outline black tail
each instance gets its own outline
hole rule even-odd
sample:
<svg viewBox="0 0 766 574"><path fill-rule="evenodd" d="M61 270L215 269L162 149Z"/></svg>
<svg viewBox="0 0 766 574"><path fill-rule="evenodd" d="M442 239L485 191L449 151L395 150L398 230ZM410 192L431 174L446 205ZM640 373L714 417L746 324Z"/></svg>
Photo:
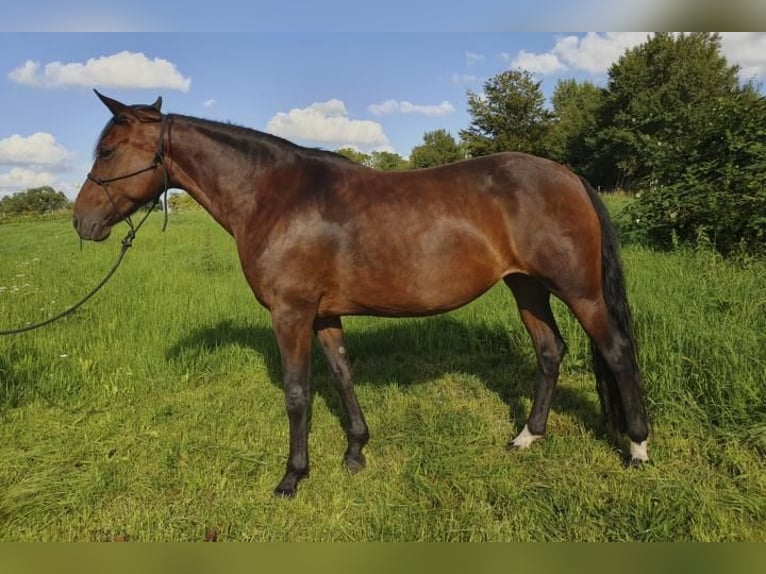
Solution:
<svg viewBox="0 0 766 574"><path fill-rule="evenodd" d="M624 277L619 255L619 246L617 236L604 204L588 181L581 177L582 182L592 202L600 222L601 232L602 289L608 312L615 326L623 336L628 346L627 353L640 385L640 380L637 359L637 350L633 330L632 314L627 300ZM591 349L593 360L593 366L602 410L607 420L616 431L626 432L626 415L614 374L592 340ZM645 411L642 403L641 408ZM641 393L643 400L643 389Z"/></svg>

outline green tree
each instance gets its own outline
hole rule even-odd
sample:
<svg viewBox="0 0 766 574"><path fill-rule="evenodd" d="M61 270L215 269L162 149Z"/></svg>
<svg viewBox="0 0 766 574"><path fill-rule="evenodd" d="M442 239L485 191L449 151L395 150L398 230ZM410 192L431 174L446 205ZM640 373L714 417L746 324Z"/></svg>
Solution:
<svg viewBox="0 0 766 574"><path fill-rule="evenodd" d="M720 35L712 33L671 34L659 32L642 44L625 52L610 68L608 84L599 116L599 132L595 146L599 162L599 183L634 188L643 188L649 185L666 185L678 181L686 165L692 160L699 143L711 130L713 118L721 100L733 97L741 90L738 84L738 68L729 64L720 51Z"/></svg>
<svg viewBox="0 0 766 574"><path fill-rule="evenodd" d="M371 160L372 167L380 170L389 171L394 171L405 170L409 168L409 162L398 154L392 152L382 151L373 151L371 154L372 162Z"/></svg>
<svg viewBox="0 0 766 574"><path fill-rule="evenodd" d="M374 151L369 154L355 150L352 148L347 147L336 149L337 153L361 165L387 171L404 170L409 168L409 162L398 154L392 152L382 151Z"/></svg>
<svg viewBox="0 0 766 574"><path fill-rule="evenodd" d="M602 184L627 186L641 191L640 196L628 211L626 231L662 248L703 239L725 254L739 249L762 251L766 235L766 102L751 84L739 82L737 66L730 65L721 53L719 35L711 33L671 34L661 33L651 37L643 44L627 51L610 69L608 84L598 118L599 128L594 139L595 170L600 176L596 181Z"/></svg>
<svg viewBox="0 0 766 574"><path fill-rule="evenodd" d="M551 100L554 117L546 144L547 156L568 166L578 172L590 177L593 171L592 162L593 153L592 143L597 127L598 110L602 104L603 91L590 82L579 83L573 79L557 81Z"/></svg>
<svg viewBox="0 0 766 574"><path fill-rule="evenodd" d="M540 88L541 82L535 82L531 74L524 70L504 71L484 82L482 95L467 91L469 113L472 118L470 126L458 133L471 156L479 156L501 151L519 151L537 154L544 154L546 137L553 117L553 113L545 108L545 98Z"/></svg>
<svg viewBox="0 0 766 574"><path fill-rule="evenodd" d="M372 157L368 154L359 151L349 147L344 147L336 150L336 154L337 153L356 163L369 167L373 166L372 165Z"/></svg>
<svg viewBox="0 0 766 574"><path fill-rule="evenodd" d="M464 151L451 134L446 130L440 129L434 131L426 132L423 136L423 144L414 147L410 154L410 164L412 168L423 168L443 165L464 159L465 155Z"/></svg>
<svg viewBox="0 0 766 574"><path fill-rule="evenodd" d="M627 212L627 232L655 246L667 248L679 243L694 243L702 239L724 254L740 251L752 253L766 254L766 100L751 89L745 88L734 97L721 98L710 119L710 129L701 135L697 143L677 180L670 184L653 186L641 194Z"/></svg>
<svg viewBox="0 0 766 574"><path fill-rule="evenodd" d="M42 214L49 213L70 207L71 203L63 192L57 191L49 186L42 186L15 193L0 200L0 214L4 215L35 214Z"/></svg>

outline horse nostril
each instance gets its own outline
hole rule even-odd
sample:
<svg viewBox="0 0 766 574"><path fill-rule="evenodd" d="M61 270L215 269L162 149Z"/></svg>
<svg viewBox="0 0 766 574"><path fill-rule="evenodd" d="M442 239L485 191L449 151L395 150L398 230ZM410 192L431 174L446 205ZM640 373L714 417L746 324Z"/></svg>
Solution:
<svg viewBox="0 0 766 574"><path fill-rule="evenodd" d="M76 215L73 215L72 218L72 222L75 229L78 229L78 220Z"/></svg>

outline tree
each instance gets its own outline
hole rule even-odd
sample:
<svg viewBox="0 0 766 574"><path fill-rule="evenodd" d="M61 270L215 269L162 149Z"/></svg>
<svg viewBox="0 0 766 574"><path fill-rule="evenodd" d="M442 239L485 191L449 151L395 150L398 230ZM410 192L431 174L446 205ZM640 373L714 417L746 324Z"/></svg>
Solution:
<svg viewBox="0 0 766 574"><path fill-rule="evenodd" d="M392 152L382 151L374 151L369 154L361 152L349 147L336 149L337 153L358 164L386 171L404 170L409 168L409 162L398 154Z"/></svg>
<svg viewBox="0 0 766 574"><path fill-rule="evenodd" d="M504 71L488 80L483 85L484 90L482 95L467 91L469 113L472 117L471 126L458 132L470 155L475 157L501 151L519 151L537 154L544 154L545 142L552 118L552 113L544 107L545 98L540 88L541 82L535 82L532 75L526 70Z"/></svg>
<svg viewBox="0 0 766 574"><path fill-rule="evenodd" d="M433 131L427 132L423 135L423 144L414 147L410 154L410 164L412 168L423 168L443 165L464 159L465 155L464 151L447 130L441 129Z"/></svg>
<svg viewBox="0 0 766 574"><path fill-rule="evenodd" d="M739 251L766 254L766 100L751 89L743 89L735 98L721 98L710 121L710 130L701 136L695 150L689 154L693 159L685 163L678 180L669 184L653 186L641 194L627 212L627 232L655 246L667 248L677 243L694 243L702 239L724 254Z"/></svg>
<svg viewBox="0 0 766 574"><path fill-rule="evenodd" d="M42 186L15 193L0 200L0 214L5 216L9 215L30 214L42 214L49 213L70 207L71 203L63 192L56 191L49 186Z"/></svg>
<svg viewBox="0 0 766 574"><path fill-rule="evenodd" d="M711 131L711 121L721 100L734 97L740 89L738 82L738 67L729 65L720 51L720 35L711 33L674 34L660 33L649 38L645 43L626 51L610 68L608 84L599 116L599 126L596 146L599 157L599 182L608 185L621 185L634 188L670 184L678 180L686 165L694 159L699 142Z"/></svg>
<svg viewBox="0 0 766 574"><path fill-rule="evenodd" d="M546 144L547 156L566 165L583 175L590 176L592 172L593 155L592 142L596 131L598 112L602 103L603 91L590 82L578 83L575 79L558 80L551 99L554 117Z"/></svg>
<svg viewBox="0 0 766 574"><path fill-rule="evenodd" d="M599 115L599 129L595 139L600 183L621 184L641 190L641 195L628 212L627 231L657 246L668 247L679 242L696 242L702 237L724 254L739 249L754 251L763 250L766 228L766 103L751 84L738 82L738 67L730 65L720 51L720 35L709 33L672 35L662 33L649 38L647 42L628 51L610 68L608 85Z"/></svg>
<svg viewBox="0 0 766 574"><path fill-rule="evenodd" d="M405 170L409 168L409 162L396 153L384 151L373 151L371 154L372 159L371 163L374 168L386 171L394 171Z"/></svg>
<svg viewBox="0 0 766 574"><path fill-rule="evenodd" d="M342 155L350 160L354 162L368 167L372 167L372 157L368 154L359 151L349 147L336 149L336 153Z"/></svg>

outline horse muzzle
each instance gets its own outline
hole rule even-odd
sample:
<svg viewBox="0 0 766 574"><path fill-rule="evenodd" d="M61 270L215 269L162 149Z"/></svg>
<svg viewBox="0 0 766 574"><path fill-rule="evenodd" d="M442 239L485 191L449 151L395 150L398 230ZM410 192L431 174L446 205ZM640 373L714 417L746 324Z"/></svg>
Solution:
<svg viewBox="0 0 766 574"><path fill-rule="evenodd" d="M111 232L111 227L98 220L80 216L73 214L73 226L81 239L95 241L102 241L108 238Z"/></svg>

